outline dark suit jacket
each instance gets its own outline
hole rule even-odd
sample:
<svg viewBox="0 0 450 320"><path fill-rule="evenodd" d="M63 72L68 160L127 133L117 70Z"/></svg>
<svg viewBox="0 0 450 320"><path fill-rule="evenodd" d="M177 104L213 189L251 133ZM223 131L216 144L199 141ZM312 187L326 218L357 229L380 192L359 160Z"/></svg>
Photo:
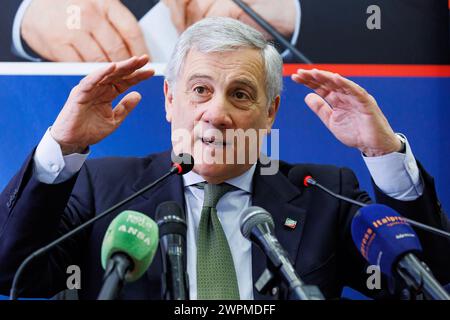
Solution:
<svg viewBox="0 0 450 320"><path fill-rule="evenodd" d="M350 231L351 220L358 208L328 196L319 190L302 188L303 175L298 170L312 174L316 179L336 192L361 201L369 201L368 194L358 189L358 181L349 169L321 165L305 164L296 165L280 162L280 169L277 174L270 176L261 175L259 165L254 175L252 203L271 212L275 222L275 232L280 242L289 254L300 276L306 283L318 285L327 298L339 298L343 286L350 286L366 294L375 296L381 292L369 292L365 286L367 278L365 263L352 241ZM170 167L170 153L166 152L142 158L112 158L88 160L78 175L58 185L49 185L38 182L32 175L32 154L0 196L0 292L7 294L18 266L29 254L150 183L168 171ZM23 294L36 297L51 296L65 288L67 276L66 270L69 265L75 264L81 266L82 284L79 294L81 299L95 299L101 287L103 271L100 260L101 245L106 230L112 219L126 207L95 223L90 229L73 237L28 267L21 282ZM432 178L422 169L425 185L425 193L415 201L407 202L396 201L376 190L378 200L393 207L406 216L440 228L450 229L447 217L441 210L435 192ZM145 213L153 218L158 204L164 201L174 200L184 207L184 197L182 177L173 176L133 201L127 208ZM450 261L447 254L450 242L432 235L419 232L424 250L424 258L442 283L450 282ZM122 299L160 299L162 263L158 253L145 275L135 282L126 284L122 292ZM252 251L253 280L256 281L266 266L265 255L254 245ZM299 222L295 229L284 228L284 221L288 217ZM287 298L282 290L279 297L263 296L255 292L255 299Z"/></svg>
<svg viewBox="0 0 450 320"><path fill-rule="evenodd" d="M12 50L12 32L14 19L17 11L19 7L23 0L8 0L2 2L2 9L0 13L0 61L20 61L24 60L14 54Z"/></svg>

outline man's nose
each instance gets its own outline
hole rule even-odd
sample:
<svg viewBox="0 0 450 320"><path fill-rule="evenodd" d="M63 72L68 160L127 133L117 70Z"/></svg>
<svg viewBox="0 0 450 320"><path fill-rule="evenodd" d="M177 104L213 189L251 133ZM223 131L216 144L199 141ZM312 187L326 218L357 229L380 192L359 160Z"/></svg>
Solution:
<svg viewBox="0 0 450 320"><path fill-rule="evenodd" d="M232 119L230 113L232 107L229 101L225 97L221 95L217 95L212 99L208 103L202 116L202 120L208 123L212 126L216 128L231 128L232 124Z"/></svg>

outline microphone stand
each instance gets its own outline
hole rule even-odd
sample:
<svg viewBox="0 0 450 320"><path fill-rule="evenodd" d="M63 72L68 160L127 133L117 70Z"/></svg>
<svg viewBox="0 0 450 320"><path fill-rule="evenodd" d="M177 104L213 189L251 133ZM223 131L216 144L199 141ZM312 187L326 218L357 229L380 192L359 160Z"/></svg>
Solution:
<svg viewBox="0 0 450 320"><path fill-rule="evenodd" d="M408 254L404 257L408 260L409 264L402 260L399 261L399 266L396 273L401 277L402 281L397 281L394 276L394 283L390 283L395 287L401 288L399 293L402 300L416 300L419 295L425 295L425 297L437 300L450 300L450 296L433 277L429 277L431 272L426 264L418 260L415 256ZM369 206L369 204L360 202L338 194L325 187L319 183L309 175L304 178L303 182L306 187L311 186L315 186L331 196L355 205L361 207ZM402 217L403 220L413 226L448 239L450 238L450 233L404 217ZM410 266L415 264L416 268ZM427 282L423 280L427 278ZM422 270L419 272L416 270Z"/></svg>
<svg viewBox="0 0 450 320"><path fill-rule="evenodd" d="M313 178L310 176L306 176L304 179L304 185L307 186L311 185L316 187L320 189L333 197L360 207L365 207L371 204L357 201L347 197L338 194L325 187L319 183ZM414 220L401 216L403 220L413 226L418 228L443 237L450 239L450 233L446 231L432 227Z"/></svg>
<svg viewBox="0 0 450 320"><path fill-rule="evenodd" d="M98 296L97 300L116 300L125 282L125 277L128 271L132 269L132 264L128 258L123 254L115 254L108 261L103 279L104 279L104 283L102 288Z"/></svg>
<svg viewBox="0 0 450 320"><path fill-rule="evenodd" d="M160 182L170 176L180 171L179 167L173 166L170 171L165 174L161 177L147 186L141 189L134 194L130 196L93 218L87 221L76 228L45 246L37 250L31 254L22 262L17 271L13 279L12 286L10 292L10 300L16 300L18 295L17 289L20 276L23 272L24 268L34 259L40 256L45 253L53 247L76 234L87 227L114 211L141 195L147 191L152 188Z"/></svg>
<svg viewBox="0 0 450 320"><path fill-rule="evenodd" d="M255 287L258 292L262 294L266 294L270 293L272 295L278 294L277 293L276 287L280 288L279 292L281 292L282 284L288 290L287 298L291 300L324 300L323 295L318 287L314 285L306 285L299 280L289 283L283 280L279 274L280 270L279 266L278 269L268 258L267 262L267 266L268 266L255 283Z"/></svg>

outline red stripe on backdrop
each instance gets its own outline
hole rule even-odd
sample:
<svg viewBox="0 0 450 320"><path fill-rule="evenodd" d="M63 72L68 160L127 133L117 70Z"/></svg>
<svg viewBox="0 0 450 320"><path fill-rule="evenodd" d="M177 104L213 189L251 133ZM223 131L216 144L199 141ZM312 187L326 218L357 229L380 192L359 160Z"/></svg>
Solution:
<svg viewBox="0 0 450 320"><path fill-rule="evenodd" d="M344 76L394 77L450 77L450 65L392 65L370 64L315 64L311 65L301 64L285 64L283 68L283 75L288 76L297 71L297 69L313 69L313 68L325 70L338 73Z"/></svg>

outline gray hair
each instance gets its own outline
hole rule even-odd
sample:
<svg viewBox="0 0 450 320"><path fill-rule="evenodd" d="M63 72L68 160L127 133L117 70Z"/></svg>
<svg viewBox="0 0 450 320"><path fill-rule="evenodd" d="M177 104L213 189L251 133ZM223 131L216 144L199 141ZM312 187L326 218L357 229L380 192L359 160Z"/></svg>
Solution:
<svg viewBox="0 0 450 320"><path fill-rule="evenodd" d="M170 87L174 84L182 68L187 55L190 49L194 48L203 53L232 51L241 48L259 49L265 66L265 77L266 95L270 105L281 92L283 83L282 80L282 57L271 43L267 41L261 33L253 28L235 19L222 17L205 18L191 26L181 34L166 68L165 78Z"/></svg>

